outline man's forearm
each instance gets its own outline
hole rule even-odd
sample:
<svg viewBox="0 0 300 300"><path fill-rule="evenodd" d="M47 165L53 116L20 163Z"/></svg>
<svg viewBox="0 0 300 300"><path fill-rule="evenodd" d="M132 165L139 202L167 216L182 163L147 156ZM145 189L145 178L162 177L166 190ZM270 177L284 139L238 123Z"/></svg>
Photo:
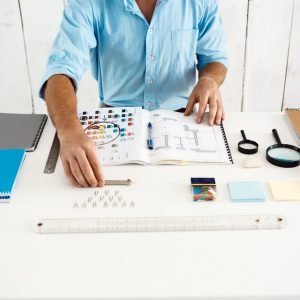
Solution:
<svg viewBox="0 0 300 300"><path fill-rule="evenodd" d="M104 185L104 179L96 153L94 145L84 132L77 114L77 103L75 91L71 81L66 75L55 75L49 79L46 87L45 94L46 101L50 117L57 131L60 142L60 155L64 170L71 183L76 186L86 187L91 186L95 187Z"/></svg>
<svg viewBox="0 0 300 300"><path fill-rule="evenodd" d="M227 71L227 69L222 63L214 62L213 63L207 64L204 68L199 71L199 79L206 77L213 79L218 86L219 88L224 81L226 77Z"/></svg>
<svg viewBox="0 0 300 300"><path fill-rule="evenodd" d="M64 75L55 75L49 79L45 91L45 97L49 115L53 123L57 130L58 134L62 133L66 130L69 130L75 127L79 128L81 127L80 122L77 115L77 102L74 87L72 83L70 78Z"/></svg>

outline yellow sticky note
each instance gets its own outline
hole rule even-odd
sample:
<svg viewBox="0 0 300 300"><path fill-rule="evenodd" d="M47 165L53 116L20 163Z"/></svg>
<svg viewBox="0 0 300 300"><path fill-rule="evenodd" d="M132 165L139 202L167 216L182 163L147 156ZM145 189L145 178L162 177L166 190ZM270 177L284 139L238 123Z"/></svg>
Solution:
<svg viewBox="0 0 300 300"><path fill-rule="evenodd" d="M272 181L268 183L272 193L273 199L279 201L288 201L292 200L296 201L300 201L300 181Z"/></svg>

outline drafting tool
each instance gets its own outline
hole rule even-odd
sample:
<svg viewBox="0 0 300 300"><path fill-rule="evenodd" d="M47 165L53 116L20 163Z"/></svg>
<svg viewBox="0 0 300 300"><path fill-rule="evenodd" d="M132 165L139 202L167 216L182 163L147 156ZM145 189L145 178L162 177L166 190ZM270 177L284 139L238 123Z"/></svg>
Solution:
<svg viewBox="0 0 300 300"><path fill-rule="evenodd" d="M123 185L128 186L132 184L133 182L132 180L128 179L126 180L105 180L105 185Z"/></svg>
<svg viewBox="0 0 300 300"><path fill-rule="evenodd" d="M256 230L281 229L285 227L287 222L285 217L276 215L237 215L233 216L207 216L185 217L156 217L134 218L120 218L76 219L43 219L34 223L34 229L36 233L43 234L86 233L110 233L133 232L161 232L194 231L237 230Z"/></svg>
<svg viewBox="0 0 300 300"><path fill-rule="evenodd" d="M58 159L60 150L60 143L56 132L53 140L51 148L49 153L44 171L44 173L49 174L54 173Z"/></svg>

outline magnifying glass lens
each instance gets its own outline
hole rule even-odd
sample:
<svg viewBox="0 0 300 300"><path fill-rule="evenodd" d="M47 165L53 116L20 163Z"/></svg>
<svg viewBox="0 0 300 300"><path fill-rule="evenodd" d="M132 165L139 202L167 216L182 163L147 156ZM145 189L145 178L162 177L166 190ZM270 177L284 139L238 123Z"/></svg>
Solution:
<svg viewBox="0 0 300 300"><path fill-rule="evenodd" d="M254 145L249 143L244 143L239 146L244 149L249 150L257 149L257 146Z"/></svg>
<svg viewBox="0 0 300 300"><path fill-rule="evenodd" d="M286 148L280 148L280 147L278 148L270 149L268 153L269 156L274 159L279 161L284 162L290 163L299 161L300 159L300 153L297 151L292 149Z"/></svg>

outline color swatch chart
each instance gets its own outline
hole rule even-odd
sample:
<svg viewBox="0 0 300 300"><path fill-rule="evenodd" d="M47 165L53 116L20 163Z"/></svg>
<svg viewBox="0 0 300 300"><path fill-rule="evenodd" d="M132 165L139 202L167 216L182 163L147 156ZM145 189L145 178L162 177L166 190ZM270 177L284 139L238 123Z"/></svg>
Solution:
<svg viewBox="0 0 300 300"><path fill-rule="evenodd" d="M136 134L136 125L138 124L136 118L136 108L102 108L91 112L87 111L84 111L79 114L80 121L88 137L92 140L96 147L100 152L100 162L104 165L120 164L124 160L129 160L129 148L133 146Z"/></svg>

